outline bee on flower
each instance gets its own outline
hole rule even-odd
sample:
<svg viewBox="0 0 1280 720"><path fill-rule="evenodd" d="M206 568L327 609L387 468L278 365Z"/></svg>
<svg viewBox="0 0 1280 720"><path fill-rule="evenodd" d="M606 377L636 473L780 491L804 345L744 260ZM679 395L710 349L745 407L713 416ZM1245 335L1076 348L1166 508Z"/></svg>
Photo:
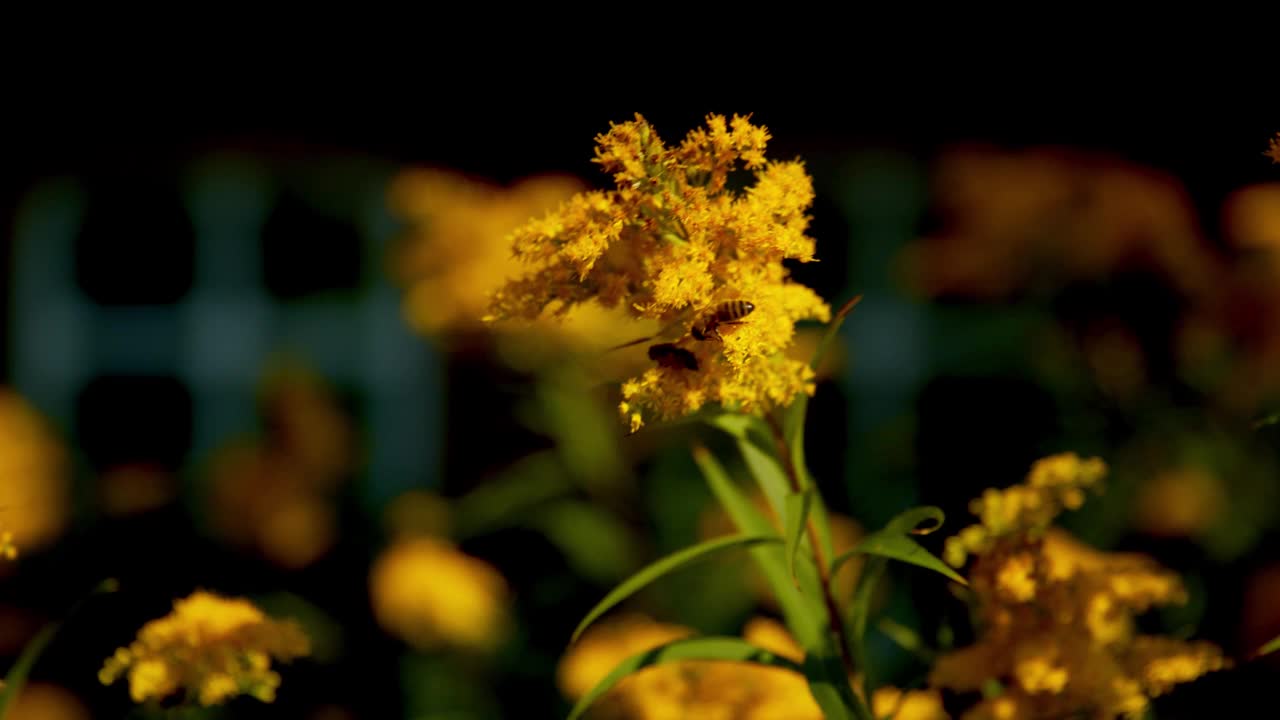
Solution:
<svg viewBox="0 0 1280 720"><path fill-rule="evenodd" d="M814 377L806 362L787 357L799 320L828 321L831 309L811 289L791 281L783 260L814 261L815 241L806 235L814 193L811 179L800 162L766 161L767 130L744 117L708 116L706 127L692 130L679 145L667 145L640 114L633 121L616 124L598 138L595 161L614 178L613 190L578 193L556 211L524 224L510 235L512 251L526 269L491 295L489 321L534 321L566 315L580 307L622 308L631 318L654 321L680 349L623 384L620 414L633 432L650 419L675 419L713 402L742 412L761 413L790 403L798 392L813 393ZM740 168L754 172L754 182L741 191L729 188L729 175Z"/></svg>

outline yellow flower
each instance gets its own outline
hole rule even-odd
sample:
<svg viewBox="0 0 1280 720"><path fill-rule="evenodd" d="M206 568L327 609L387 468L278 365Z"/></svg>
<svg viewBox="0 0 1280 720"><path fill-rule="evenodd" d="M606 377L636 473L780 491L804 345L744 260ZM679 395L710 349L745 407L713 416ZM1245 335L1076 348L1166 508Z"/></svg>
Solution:
<svg viewBox="0 0 1280 720"><path fill-rule="evenodd" d="M622 720L645 720L661 718L713 718L759 720L819 720L823 717L802 674L748 663L709 661L684 661L649 667L622 680L590 708L589 717ZM581 697L627 657L692 634L688 628L658 623L639 616L624 616L603 622L589 630L561 661L558 673L560 688L571 701ZM802 660L801 649L778 622L756 617L743 629L746 640L794 661Z"/></svg>
<svg viewBox="0 0 1280 720"><path fill-rule="evenodd" d="M1134 617L1154 606L1187 601L1180 578L1141 554L1100 552L1049 526L1061 511L1080 507L1086 489L1098 488L1106 467L1097 459L1083 460L1070 453L1044 459L1034 464L1025 484L1002 490L989 489L970 508L983 520L948 540L947 559L959 568L972 555L968 574L978 610L977 642L941 656L930 673L931 686L974 692L997 680L1005 691L970 708L963 718L1023 718L1069 716L1083 712L1092 717L1140 717L1154 695L1227 664L1220 650L1211 645L1136 634Z"/></svg>
<svg viewBox="0 0 1280 720"><path fill-rule="evenodd" d="M43 419L26 401L11 391L0 387L0 529L0 555L12 559L16 553L16 548L33 548L48 543L62 531L67 521L69 487L65 473L65 456L62 447Z"/></svg>
<svg viewBox="0 0 1280 720"><path fill-rule="evenodd" d="M262 439L232 444L220 450L211 464L212 512L217 528L230 542L253 549L283 568L298 569L313 564L337 542L338 522L332 496L355 465L355 435L336 399L318 376L298 366L286 366L270 370L263 386L261 403L267 432Z"/></svg>
<svg viewBox="0 0 1280 720"><path fill-rule="evenodd" d="M270 669L272 658L287 661L309 654L309 641L294 621L277 621L267 617L249 601L198 591L186 598L175 601L173 613L144 625L132 645L117 650L105 663L99 674L102 684L111 684L123 675L128 674L131 698L138 703L153 699L163 699L179 691L185 691L184 701L196 701L205 706L220 704L238 695L249 695L265 702L273 701L281 680L279 674Z"/></svg>
<svg viewBox="0 0 1280 720"><path fill-rule="evenodd" d="M389 202L393 212L408 226L392 258L391 273L407 288L403 308L412 326L421 331L434 333L480 326L490 292L519 270L506 239L509 232L532 217L550 211L582 189L581 182L566 176L531 177L507 189L443 170L413 168L398 175L389 187Z"/></svg>
<svg viewBox="0 0 1280 720"><path fill-rule="evenodd" d="M396 541L375 561L370 574L370 592L374 615L383 628L419 648L452 647L481 651L494 649L506 634L508 593L505 581L494 568L480 560L464 554L442 540L419 535Z"/></svg>
<svg viewBox="0 0 1280 720"><path fill-rule="evenodd" d="M1147 480L1139 489L1135 507L1135 526L1152 535L1172 537L1199 535L1215 524L1226 510L1229 502L1222 481L1205 469L1197 467L1170 468Z"/></svg>
<svg viewBox="0 0 1280 720"><path fill-rule="evenodd" d="M675 342L684 355L680 362L662 362L623 384L620 414L634 432L650 417L677 418L713 402L745 412L763 412L790 402L798 392L813 393L813 374L805 362L787 357L798 320L829 320L829 307L808 288L790 281L782 260L813 261L814 241L805 234L813 191L811 181L800 162L766 162L763 154L769 133L742 117L708 116L706 129L693 130L679 146L668 148L639 114L635 121L612 125L609 132L597 137L596 161L615 178L615 190L577 194L559 209L514 231L510 240L515 255L529 270L506 283L492 297L490 321L558 317L584 304L620 309L633 318L655 321L665 328L658 337ZM727 188L728 175L739 166L755 172L755 183L739 193ZM716 310L747 301L754 310L727 318ZM731 321L708 328L715 332L701 333L711 318Z"/></svg>
<svg viewBox="0 0 1280 720"><path fill-rule="evenodd" d="M903 691L897 688L887 686L879 688L872 694L872 712L876 717L891 720L949 720L949 716L944 710L940 694L934 690L913 690Z"/></svg>
<svg viewBox="0 0 1280 720"><path fill-rule="evenodd" d="M970 502L970 511L981 518L981 524L967 527L946 541L944 551L946 561L956 567L962 566L968 553L985 553L999 538L1021 534L1043 532L1057 515L1065 509L1078 509L1084 501L1084 491L1091 489L1097 491L1106 472L1106 465L1098 458L1082 459L1074 453L1064 453L1041 459L1034 464L1024 485L1017 485L1003 490L987 489L980 498Z"/></svg>
<svg viewBox="0 0 1280 720"><path fill-rule="evenodd" d="M1140 264L1166 275L1176 287L1191 295L1213 293L1220 264L1210 245L1203 239L1184 189L1175 178L1107 157L1054 148L1007 152L988 148L972 147L953 150L941 157L935 180L938 213L943 220L941 232L910 245L902 260L909 283L929 296L950 295L999 299L1031 287L1094 279Z"/></svg>
<svg viewBox="0 0 1280 720"><path fill-rule="evenodd" d="M29 683L23 687L7 716L7 720L88 720L91 716L83 703L70 691L62 687L45 683Z"/></svg>

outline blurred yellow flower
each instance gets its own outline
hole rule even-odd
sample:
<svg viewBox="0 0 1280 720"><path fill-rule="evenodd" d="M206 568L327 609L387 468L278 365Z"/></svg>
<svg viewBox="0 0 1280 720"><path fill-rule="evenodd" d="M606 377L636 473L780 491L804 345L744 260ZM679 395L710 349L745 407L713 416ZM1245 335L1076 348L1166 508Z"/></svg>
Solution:
<svg viewBox="0 0 1280 720"><path fill-rule="evenodd" d="M1265 154L1269 157L1276 163L1280 163L1280 133L1277 133L1276 137L1270 140L1268 150Z"/></svg>
<svg viewBox="0 0 1280 720"><path fill-rule="evenodd" d="M625 678L594 703L587 716L595 719L634 720L692 718L763 720L820 720L824 717L812 696L804 676L791 671L746 663L711 661L683 661L646 668ZM688 628L657 623L641 616L624 616L603 622L587 631L563 658L557 673L561 690L571 701L583 696L627 657L692 634ZM802 660L801 649L778 622L757 617L744 628L745 639L782 656L798 661Z"/></svg>
<svg viewBox="0 0 1280 720"><path fill-rule="evenodd" d="M786 357L798 320L829 320L829 307L807 287L789 281L783 259L814 260L814 241L805 234L813 191L811 180L799 162L766 162L764 152L769 133L743 117L708 116L706 129L694 129L679 146L667 147L641 115L633 121L614 125L597 139L596 162L614 177L615 190L577 194L555 212L521 226L512 235L513 252L529 269L504 285L492 296L490 322L563 316L578 306L592 303L662 324L661 339L677 341L680 362L662 362L623 384L620 413L634 432L649 417L671 419L691 413L712 402L745 412L762 412L790 402L798 392L813 393L813 374L805 362ZM728 176L740 166L755 172L755 183L739 193L728 188ZM745 308L750 303L751 311L719 312L728 307Z"/></svg>
<svg viewBox="0 0 1280 720"><path fill-rule="evenodd" d="M949 720L949 716L944 710L940 694L935 690L911 690L905 691L892 687L882 687L873 692L871 708L874 715L884 720Z"/></svg>
<svg viewBox="0 0 1280 720"><path fill-rule="evenodd" d="M32 548L43 545L54 539L65 527L67 521L69 485L65 474L65 456L63 448L43 419L25 400L10 390L0 388L0 532L0 553L11 559L17 547Z"/></svg>
<svg viewBox="0 0 1280 720"><path fill-rule="evenodd" d="M567 176L529 177L506 189L448 171L431 169L411 169L398 174L389 187L389 200L392 211L408 225L392 259L391 272L406 289L404 310L412 327L428 333L479 328L487 310L489 294L522 269L510 251L509 232L534 217L553 210L585 187L578 180Z"/></svg>
<svg viewBox="0 0 1280 720"><path fill-rule="evenodd" d="M22 689L7 716L7 720L87 720L91 717L85 705L68 689L47 683L28 683Z"/></svg>
<svg viewBox="0 0 1280 720"><path fill-rule="evenodd" d="M1064 453L1035 463L1025 483L1002 491L990 489L970 507L983 520L947 540L946 559L959 568L972 555L968 574L978 611L977 642L939 657L930 675L931 686L976 692L996 680L1005 690L982 701L961 716L965 718L1022 718L1068 716L1081 713L1091 717L1139 717L1148 707L1149 699L1207 672L1227 666L1221 651L1212 645L1137 634L1133 618L1154 606L1187 601L1180 579L1144 555L1100 552L1049 526L1060 512L1081 506L1086 489L1097 489L1106 470L1101 461Z"/></svg>
<svg viewBox="0 0 1280 720"><path fill-rule="evenodd" d="M902 260L910 283L928 296L959 295L997 299L1039 284L1053 285L1076 279L1095 279L1134 266L1156 269L1186 294L1197 295L1214 291L1219 262L1199 232L1191 205L1181 184L1174 178L1110 158L1053 148L1010 151L979 147L953 149L939 160L935 184L936 203L944 221L940 231L911 245Z"/></svg>
<svg viewBox="0 0 1280 720"><path fill-rule="evenodd" d="M508 590L505 580L493 567L478 559L464 554L443 540L422 536L398 539L374 562L370 576L370 595L374 615L383 628L420 649L450 647L478 651L492 650L504 639L508 626Z"/></svg>
<svg viewBox="0 0 1280 720"><path fill-rule="evenodd" d="M295 569L313 564L336 543L338 524L333 495L355 466L355 433L332 393L318 376L300 367L287 364L269 372L263 386L261 404L267 433L261 439L229 445L218 452L210 466L211 506L214 524L222 535L235 544L252 549L284 568Z"/></svg>
<svg viewBox="0 0 1280 720"><path fill-rule="evenodd" d="M1195 467L1169 468L1146 480L1139 488L1134 508L1134 524L1136 528L1153 535L1167 537L1195 537L1204 532L1220 520L1230 503L1222 480L1203 468Z"/></svg>
<svg viewBox="0 0 1280 720"><path fill-rule="evenodd" d="M238 695L248 695L265 702L273 701L282 678L271 669L271 659L287 661L309 654L309 640L294 621L277 621L267 617L248 600L229 598L199 590L187 598L175 601L173 613L144 625L132 645L119 649L105 663L98 676L102 684L111 684L127 672L131 698L139 703L152 699L164 699L180 691L185 693L184 702L196 702L204 706L220 704Z"/></svg>
<svg viewBox="0 0 1280 720"><path fill-rule="evenodd" d="M106 514L116 516L123 516L143 513L163 507L177 497L177 481L170 472L157 465L134 463L115 467L104 473L98 480L100 505Z"/></svg>

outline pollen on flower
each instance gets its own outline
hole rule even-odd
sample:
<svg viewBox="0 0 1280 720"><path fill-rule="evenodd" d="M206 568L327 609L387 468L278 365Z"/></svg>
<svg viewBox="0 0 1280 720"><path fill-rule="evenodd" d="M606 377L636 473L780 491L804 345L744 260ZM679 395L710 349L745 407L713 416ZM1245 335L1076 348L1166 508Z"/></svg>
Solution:
<svg viewBox="0 0 1280 720"><path fill-rule="evenodd" d="M619 414L634 432L650 418L671 419L692 413L711 402L748 413L766 412L814 390L814 375L806 363L785 357L800 320L828 321L831 309L812 290L791 281L783 260L813 261L815 241L806 235L814 193L811 179L800 162L770 162L764 155L769 133L745 117L708 116L706 128L693 129L679 146L667 146L639 114L634 121L616 124L598 138L595 161L614 178L614 190L578 194L555 211L512 232L511 249L527 270L492 293L488 316L491 322L516 319L535 321L568 313L575 307L591 302L659 325L664 340L675 341L696 358L698 369L660 365L623 384ZM755 307L751 315L718 327L717 336L695 341L691 329L730 301L748 301ZM740 168L755 172L754 182L741 191L728 188L729 174Z"/></svg>
<svg viewBox="0 0 1280 720"><path fill-rule="evenodd" d="M270 669L272 659L287 661L310 654L309 640L295 622L271 620L248 600L224 597L204 591L198 591L189 597L175 601L173 613L144 625L134 642L126 648L119 648L103 665L98 677L103 684L111 684L127 674L132 699L139 703L154 699L166 699L178 692L186 693L181 700L207 706L220 704L243 693L270 703L281 681L280 675Z"/></svg>

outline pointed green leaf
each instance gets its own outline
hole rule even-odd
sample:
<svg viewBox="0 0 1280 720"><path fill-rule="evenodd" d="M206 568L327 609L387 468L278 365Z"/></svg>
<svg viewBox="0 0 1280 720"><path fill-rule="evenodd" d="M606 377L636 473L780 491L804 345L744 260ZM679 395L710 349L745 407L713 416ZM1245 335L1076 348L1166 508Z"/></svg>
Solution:
<svg viewBox="0 0 1280 720"><path fill-rule="evenodd" d="M892 559L930 569L964 585L968 584L965 579L910 537L907 533L924 534L936 530L941 524L944 516L941 510L935 507L921 507L911 509L897 516L883 529L868 536L854 548L837 557L831 565L830 574L833 578L846 561L859 554L875 555ZM926 522L932 524L921 527Z"/></svg>
<svg viewBox="0 0 1280 720"><path fill-rule="evenodd" d="M589 612L574 631L571 642L576 642L586 628L607 611L665 574L696 561L726 550L768 543L781 543L782 539L776 535L769 536L751 535L737 535L708 541L681 550L658 560L642 569L620 584Z"/></svg>
<svg viewBox="0 0 1280 720"><path fill-rule="evenodd" d="M865 631L875 587L883 576L887 563L883 557L873 557L866 564L855 589L851 605L849 629L853 655L858 667L862 669L864 696L870 697L867 693L874 691L865 649Z"/></svg>
<svg viewBox="0 0 1280 720"><path fill-rule="evenodd" d="M1261 646L1254 655L1258 657L1270 654L1280 649L1280 635Z"/></svg>
<svg viewBox="0 0 1280 720"><path fill-rule="evenodd" d="M13 702L22 691L31 668L39 656L54 636L58 627L58 623L50 623L40 630L27 644L5 678L3 689L0 689L0 720L4 720Z"/></svg>
<svg viewBox="0 0 1280 720"><path fill-rule="evenodd" d="M789 659L774 654L739 638L729 637L695 637L673 641L650 650L633 655L622 662L576 703L567 720L576 720L597 700L625 677L646 667L687 660L715 660L751 663L801 672L801 667Z"/></svg>
<svg viewBox="0 0 1280 720"><path fill-rule="evenodd" d="M795 464L799 467L805 467L804 427L809 396L803 392L797 394L783 417L783 425L786 441L794 459ZM863 296L857 295L840 307L827 325L822 337L809 363L810 367L816 372L834 342L845 319L861 300Z"/></svg>
<svg viewBox="0 0 1280 720"><path fill-rule="evenodd" d="M16 699L25 685L31 669L39 657L61 627L62 623L54 622L45 626L29 641L5 677L3 686L0 690L0 720L4 720ZM86 601L101 593L113 592L119 587L115 579L109 579L99 584L96 588L74 605L66 617L72 617Z"/></svg>
<svg viewBox="0 0 1280 720"><path fill-rule="evenodd" d="M785 526L786 552L788 574L793 578L795 577L795 560L807 522L813 495L811 489L800 493L791 493L786 498Z"/></svg>
<svg viewBox="0 0 1280 720"><path fill-rule="evenodd" d="M827 628L825 610L817 600L817 596L803 596L787 573L782 547L763 546L751 549L751 553L771 586L789 628L805 652L804 672L815 700L827 718L834 720L870 720L870 714L852 692ZM693 454L712 491L742 531L750 533L765 533L773 531L770 523L728 477L719 463L704 447L694 445ZM798 578L803 584L808 574L817 575L811 563L807 565L808 572L798 572ZM801 571L806 568L806 563L799 563Z"/></svg>
<svg viewBox="0 0 1280 720"><path fill-rule="evenodd" d="M543 534L563 555L571 567L585 578L604 583L616 582L638 567L640 556L630 529L613 515L597 504L576 500L562 500L543 505L516 524L532 528Z"/></svg>

